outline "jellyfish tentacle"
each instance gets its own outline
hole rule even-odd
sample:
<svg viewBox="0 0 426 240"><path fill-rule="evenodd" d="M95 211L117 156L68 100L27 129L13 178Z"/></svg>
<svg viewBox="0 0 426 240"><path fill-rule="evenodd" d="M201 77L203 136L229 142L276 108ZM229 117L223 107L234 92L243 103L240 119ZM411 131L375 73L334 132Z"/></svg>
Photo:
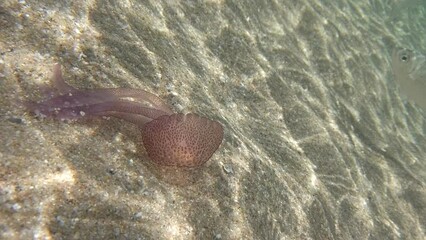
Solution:
<svg viewBox="0 0 426 240"><path fill-rule="evenodd" d="M148 121L164 115L168 115L170 114L161 110L142 106L140 104L132 102L118 100L120 101L104 102L86 105L64 106L60 106L52 107L52 105L43 103L37 104L27 105L27 108L35 109L37 114L43 117L51 117L63 120L67 119L72 120L88 116L109 116L121 118L138 125L142 125ZM131 115L140 115L146 119L141 118L131 117ZM139 119L143 120L142 123L135 122L135 119Z"/></svg>

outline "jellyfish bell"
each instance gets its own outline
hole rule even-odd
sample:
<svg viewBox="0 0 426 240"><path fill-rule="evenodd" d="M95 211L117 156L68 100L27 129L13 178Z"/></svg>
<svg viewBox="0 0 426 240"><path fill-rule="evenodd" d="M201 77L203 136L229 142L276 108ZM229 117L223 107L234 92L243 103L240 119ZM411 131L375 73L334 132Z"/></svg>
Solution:
<svg viewBox="0 0 426 240"><path fill-rule="evenodd" d="M395 81L398 83L401 93L406 96L409 100L414 102L424 110L422 111L426 111L426 57L423 55L411 50L403 48L397 48L393 50L392 57L392 69Z"/></svg>
<svg viewBox="0 0 426 240"><path fill-rule="evenodd" d="M183 167L187 167L191 168L200 166L210 159L221 143L223 138L223 127L219 123L192 113L187 114L175 114L162 116L142 126L141 131L143 138L143 144L151 160L160 165Z"/></svg>

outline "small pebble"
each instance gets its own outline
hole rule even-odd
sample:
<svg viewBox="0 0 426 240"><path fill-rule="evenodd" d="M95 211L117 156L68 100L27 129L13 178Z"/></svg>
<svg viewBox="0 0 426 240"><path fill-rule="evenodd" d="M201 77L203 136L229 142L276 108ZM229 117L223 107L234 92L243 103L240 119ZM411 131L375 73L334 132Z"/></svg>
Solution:
<svg viewBox="0 0 426 240"><path fill-rule="evenodd" d="M11 117L7 119L8 121L16 124L23 124L24 122L25 121L21 118L15 117Z"/></svg>
<svg viewBox="0 0 426 240"><path fill-rule="evenodd" d="M223 165L223 169L225 172L225 173L229 174L233 174L234 173L233 169L231 165L225 164L227 165Z"/></svg>
<svg viewBox="0 0 426 240"><path fill-rule="evenodd" d="M138 213L134 214L133 218L134 220L138 220L142 218L143 215L142 212L136 212Z"/></svg>
<svg viewBox="0 0 426 240"><path fill-rule="evenodd" d="M11 207L12 210L16 212L20 210L21 209L21 205L17 203L14 203Z"/></svg>
<svg viewBox="0 0 426 240"><path fill-rule="evenodd" d="M222 239L222 238L221 234L216 234L214 237L215 240L218 239L216 240Z"/></svg>

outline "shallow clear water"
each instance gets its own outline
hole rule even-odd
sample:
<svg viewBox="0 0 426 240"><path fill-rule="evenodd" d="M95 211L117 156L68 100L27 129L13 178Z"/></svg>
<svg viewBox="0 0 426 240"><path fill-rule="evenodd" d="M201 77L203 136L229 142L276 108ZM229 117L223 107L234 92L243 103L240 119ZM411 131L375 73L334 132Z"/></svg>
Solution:
<svg viewBox="0 0 426 240"><path fill-rule="evenodd" d="M392 63L394 49L401 47L425 54L426 13L424 1L335 1L207 1L203 2L147 1L7 1L0 2L0 131L0 226L2 238L58 238L207 239L424 239L426 222L426 131L425 112L403 90L404 76L411 73L403 69L394 77L394 69L401 66ZM48 84L54 62L62 63L66 81L79 88L122 87L142 88L161 97L177 112L193 112L221 122L225 128L225 141L204 168L188 171L159 169L149 163L137 129L118 120L94 120L69 124L61 122L37 119L18 107L15 100L41 99L40 85Z"/></svg>

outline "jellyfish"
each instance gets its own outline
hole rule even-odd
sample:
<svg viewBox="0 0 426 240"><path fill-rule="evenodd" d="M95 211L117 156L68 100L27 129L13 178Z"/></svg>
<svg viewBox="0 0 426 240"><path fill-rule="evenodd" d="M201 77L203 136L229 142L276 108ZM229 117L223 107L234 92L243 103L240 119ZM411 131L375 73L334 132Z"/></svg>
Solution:
<svg viewBox="0 0 426 240"><path fill-rule="evenodd" d="M62 120L76 120L89 117L112 117L119 118L134 124L140 129L144 146L150 159L157 164L161 165L192 168L201 166L209 159L218 148L223 138L223 128L220 123L193 113L184 114L180 113L175 113L157 96L141 89L121 88L106 88L82 90L73 87L65 82L63 78L60 65L56 64L53 71L53 85L46 88L46 98L39 102L29 101L24 102L24 106L31 112L42 118L52 118Z"/></svg>

